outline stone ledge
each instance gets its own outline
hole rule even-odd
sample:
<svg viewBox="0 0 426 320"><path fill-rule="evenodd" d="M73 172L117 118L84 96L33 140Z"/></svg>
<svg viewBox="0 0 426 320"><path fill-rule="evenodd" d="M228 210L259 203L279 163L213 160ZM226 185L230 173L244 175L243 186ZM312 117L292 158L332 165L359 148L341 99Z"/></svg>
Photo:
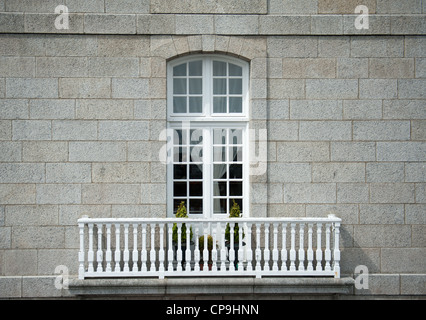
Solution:
<svg viewBox="0 0 426 320"><path fill-rule="evenodd" d="M328 278L264 278L260 279L250 278L174 278L159 280L161 279L93 279L79 280L75 279L70 281L69 290L72 295L81 296L126 296L130 295L141 296L197 296L201 295L214 296L234 296L232 295L259 297L263 296L280 295L344 295L353 294L354 279L348 277L340 279Z"/></svg>
<svg viewBox="0 0 426 320"><path fill-rule="evenodd" d="M359 15L240 15L211 15L195 14L191 15L173 14L134 14L88 13L84 14L74 13L69 13L69 29L59 30L55 28L55 20L60 16L52 13L4 13L0 14L0 33L24 33L83 34L131 34L158 35L162 34L173 35L194 35L209 34L232 35L422 35L426 34L426 20L424 14L397 15L370 15L370 25L368 30L357 30L354 25L355 20Z"/></svg>

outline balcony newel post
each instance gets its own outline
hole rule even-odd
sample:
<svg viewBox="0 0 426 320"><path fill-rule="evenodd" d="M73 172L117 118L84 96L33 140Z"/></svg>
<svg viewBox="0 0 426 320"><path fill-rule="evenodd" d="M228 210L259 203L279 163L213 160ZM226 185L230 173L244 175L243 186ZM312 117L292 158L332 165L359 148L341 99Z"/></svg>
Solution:
<svg viewBox="0 0 426 320"><path fill-rule="evenodd" d="M334 269L335 278L340 278L340 251L339 247L340 227L340 222L336 222L334 225L334 251L333 253L334 261L333 265Z"/></svg>
<svg viewBox="0 0 426 320"><path fill-rule="evenodd" d="M79 263L79 279L84 279L85 271L85 265L84 267L85 259L84 240L84 226L85 224L81 222L78 223L79 227L80 245L80 250L78 255Z"/></svg>
<svg viewBox="0 0 426 320"><path fill-rule="evenodd" d="M93 240L93 227L94 227L93 223L88 223L89 233L89 241L88 260L88 271L89 273L93 273L94 271L94 264L93 266L94 259Z"/></svg>
<svg viewBox="0 0 426 320"><path fill-rule="evenodd" d="M324 270L327 271L331 271L330 260L331 262L331 258L330 241L330 231L331 225L332 224L328 223L326 225L326 240L325 259L325 266Z"/></svg>

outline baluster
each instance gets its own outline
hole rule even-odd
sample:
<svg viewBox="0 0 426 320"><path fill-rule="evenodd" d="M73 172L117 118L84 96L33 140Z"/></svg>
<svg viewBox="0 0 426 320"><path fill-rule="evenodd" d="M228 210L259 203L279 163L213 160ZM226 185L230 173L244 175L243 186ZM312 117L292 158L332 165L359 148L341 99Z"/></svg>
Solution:
<svg viewBox="0 0 426 320"><path fill-rule="evenodd" d="M133 273L137 273L138 271L138 255L137 242L138 226L137 224L133 224L133 247L132 258L133 262L132 271Z"/></svg>
<svg viewBox="0 0 426 320"><path fill-rule="evenodd" d="M281 257L282 263L281 267L281 271L288 271L287 264L288 254L286 244L287 225L288 224L284 223L282 225L282 242Z"/></svg>
<svg viewBox="0 0 426 320"><path fill-rule="evenodd" d="M274 243L272 256L273 260L273 263L272 270L276 272L277 270L278 272L278 225L277 223L273 223L273 235Z"/></svg>
<svg viewBox="0 0 426 320"><path fill-rule="evenodd" d="M80 243L80 250L78 255L79 259L79 279L84 279L85 269L84 262L85 264L85 258L84 239L84 223L79 223L79 227Z"/></svg>
<svg viewBox="0 0 426 320"><path fill-rule="evenodd" d="M195 235L195 241L194 260L194 272L199 272L200 270L200 258L199 239L199 228L200 224L198 224L194 227Z"/></svg>
<svg viewBox="0 0 426 320"><path fill-rule="evenodd" d="M238 260L238 271L242 272L244 271L243 264L244 259L243 240L243 230L245 226L245 224L239 226L239 241Z"/></svg>
<svg viewBox="0 0 426 320"><path fill-rule="evenodd" d="M151 234L151 242L150 257L150 261L151 263L150 268L150 272L156 272L156 264L155 266L156 260L155 241L155 224L150 224Z"/></svg>
<svg viewBox="0 0 426 320"><path fill-rule="evenodd" d="M146 239L147 233L147 224L142 224L142 239L141 258L141 271L143 272L147 272L147 243Z"/></svg>
<svg viewBox="0 0 426 320"><path fill-rule="evenodd" d="M295 241L296 225L295 223L291 223L291 240L290 259L290 271L296 271L295 262L296 258Z"/></svg>
<svg viewBox="0 0 426 320"><path fill-rule="evenodd" d="M107 243L106 260L106 264L107 262L106 268L106 272L112 272L112 268L111 264L112 260L111 241L111 224L107 223L109 224L106 224L107 239Z"/></svg>
<svg viewBox="0 0 426 320"><path fill-rule="evenodd" d="M126 272L130 272L129 265L129 249L128 244L129 230L129 225L130 224L126 223L124 225L124 233L125 239L124 237L125 242L125 246L123 255L124 261L124 266L123 271Z"/></svg>
<svg viewBox="0 0 426 320"><path fill-rule="evenodd" d="M246 249L247 257L247 272L249 272L253 271L252 258L253 260L252 241L252 224L250 223L248 223L247 230L247 236L246 240L247 250Z"/></svg>
<svg viewBox="0 0 426 320"><path fill-rule="evenodd" d="M159 224L160 239L159 258L159 271L160 275L159 278L162 279L164 278L165 266L164 267L165 260L164 241L164 224Z"/></svg>
<svg viewBox="0 0 426 320"><path fill-rule="evenodd" d="M212 257L212 271L214 272L218 270L217 266L218 254L216 244L217 239L217 235L218 233L220 228L219 223L216 226L216 233L215 231L214 233L212 229L213 240Z"/></svg>
<svg viewBox="0 0 426 320"><path fill-rule="evenodd" d="M186 247L185 258L186 262L185 271L190 272L191 270L191 255L190 240L191 226L187 224L186 225Z"/></svg>
<svg viewBox="0 0 426 320"><path fill-rule="evenodd" d="M227 258L226 254L225 237L226 223L222 224L223 223L218 223L218 226L220 226L220 235L221 239L220 244L221 249L220 253L221 261L221 266L220 271L222 272L226 272L226 264ZM223 229L222 227L223 225Z"/></svg>
<svg viewBox="0 0 426 320"><path fill-rule="evenodd" d="M203 226L204 243L203 258L203 272L207 272L209 271L208 262L209 258L208 245L208 228L204 223Z"/></svg>
<svg viewBox="0 0 426 320"><path fill-rule="evenodd" d="M173 225L174 224L170 223L168 225L168 271L171 272L173 271L173 264L174 258L173 245L172 240L173 242Z"/></svg>
<svg viewBox="0 0 426 320"><path fill-rule="evenodd" d="M328 222L326 225L326 240L325 259L325 271L331 271L330 261L331 259L330 240L330 228L331 226Z"/></svg>
<svg viewBox="0 0 426 320"><path fill-rule="evenodd" d="M307 256L308 262L307 271L313 272L313 255L312 240L313 228L313 224L308 224L308 247Z"/></svg>
<svg viewBox="0 0 426 320"><path fill-rule="evenodd" d="M299 257L299 261L298 270L300 271L304 271L305 268L304 267L305 254L304 249L304 231L305 225L302 223L300 223L299 234L299 249L298 253Z"/></svg>
<svg viewBox="0 0 426 320"><path fill-rule="evenodd" d="M178 240L177 247L178 245L177 254L177 272L181 272L183 270L182 267L182 249L181 245L182 233L182 223L177 223L177 230Z"/></svg>
<svg viewBox="0 0 426 320"><path fill-rule="evenodd" d="M229 271L235 271L235 264L234 266L235 261L235 257L234 240L234 231L235 223L230 223L230 240L229 259Z"/></svg>
<svg viewBox="0 0 426 320"><path fill-rule="evenodd" d="M121 256L120 245L120 224L115 224L116 242L116 248L114 257L115 263L115 267L114 271L117 273L121 272L120 267Z"/></svg>
<svg viewBox="0 0 426 320"><path fill-rule="evenodd" d="M103 225L101 224L97 224L98 243L98 248L96 256L97 264L97 271L98 273L102 273L103 271L103 265L102 267L103 260L102 241L102 231Z"/></svg>
<svg viewBox="0 0 426 320"><path fill-rule="evenodd" d="M89 240L88 259L88 271L89 273L93 273L94 272L94 268L93 264L94 260L93 239L93 228L94 224L93 223L89 223L88 225L89 233Z"/></svg>
<svg viewBox="0 0 426 320"><path fill-rule="evenodd" d="M318 271L322 271L322 245L321 240L322 242L321 236L322 238L322 225L323 224L319 223L317 225L317 241L316 260L316 266L315 270Z"/></svg>
<svg viewBox="0 0 426 320"><path fill-rule="evenodd" d="M340 222L336 222L334 225L334 254L333 252L334 260L334 268L335 278L340 278L340 251L339 246L340 226Z"/></svg>
<svg viewBox="0 0 426 320"><path fill-rule="evenodd" d="M269 238L269 227L270 227L269 223L265 223L264 227L265 229L265 240L264 259L264 271L270 271L270 267L269 263L270 259Z"/></svg>
<svg viewBox="0 0 426 320"><path fill-rule="evenodd" d="M260 239L260 224L256 224L256 249L255 253L256 265L255 269L256 273L256 277L259 278L261 277L261 270L262 272L261 263L261 258Z"/></svg>

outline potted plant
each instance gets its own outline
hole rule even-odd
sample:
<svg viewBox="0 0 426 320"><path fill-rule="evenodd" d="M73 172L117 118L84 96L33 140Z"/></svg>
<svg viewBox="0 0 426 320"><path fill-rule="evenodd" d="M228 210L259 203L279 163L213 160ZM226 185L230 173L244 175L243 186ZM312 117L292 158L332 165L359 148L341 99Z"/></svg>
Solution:
<svg viewBox="0 0 426 320"><path fill-rule="evenodd" d="M208 262L207 260L209 270L213 269L212 268L212 255L213 243L213 239L211 235L208 235L207 238L207 242L208 258ZM203 270L204 262L203 258L204 244L204 236L201 236L199 239L199 247L201 259L200 260L200 270Z"/></svg>
<svg viewBox="0 0 426 320"><path fill-rule="evenodd" d="M183 253L183 257L182 262L185 262L185 254L187 242L187 228L185 223L183 223L181 229L181 249ZM178 218L188 218L187 212L184 201L182 201L179 205L175 216ZM176 223L173 226L173 242L175 250L176 253L178 249L178 227ZM192 232L192 228L190 228L190 242L192 239L193 234Z"/></svg>
<svg viewBox="0 0 426 320"><path fill-rule="evenodd" d="M234 264L237 269L238 260L239 242L239 226L237 222L234 226L234 230L233 234L235 255L235 260ZM233 204L231 208L229 217L232 218L239 218L241 217L241 213L239 204L233 199ZM225 230L225 237L226 241L225 245L228 249L228 252L230 249L231 241L230 224L228 223ZM243 239L245 235L243 231Z"/></svg>

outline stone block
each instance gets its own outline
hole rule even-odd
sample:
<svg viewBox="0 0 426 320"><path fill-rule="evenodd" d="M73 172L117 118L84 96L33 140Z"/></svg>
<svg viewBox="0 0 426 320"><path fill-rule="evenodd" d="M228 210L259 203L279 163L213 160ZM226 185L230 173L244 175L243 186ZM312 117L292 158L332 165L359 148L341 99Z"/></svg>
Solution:
<svg viewBox="0 0 426 320"><path fill-rule="evenodd" d="M404 182L404 163L378 163L372 162L374 163L367 163L366 168L366 181L369 182Z"/></svg>
<svg viewBox="0 0 426 320"><path fill-rule="evenodd" d="M20 298L22 294L22 278L15 275L14 277L8 276L10 277L0 277L0 298L4 299L13 298Z"/></svg>
<svg viewBox="0 0 426 320"><path fill-rule="evenodd" d="M338 58L337 61L337 78L351 79L368 78L368 72L369 63L368 59L364 58Z"/></svg>
<svg viewBox="0 0 426 320"><path fill-rule="evenodd" d="M377 161L403 161L422 162L426 157L426 142L377 142Z"/></svg>
<svg viewBox="0 0 426 320"><path fill-rule="evenodd" d="M111 205L60 205L59 208L59 225L68 226L76 226L76 221L83 216L87 215L92 218L111 218Z"/></svg>
<svg viewBox="0 0 426 320"><path fill-rule="evenodd" d="M367 30L363 28L359 30L355 24L358 20L360 16L359 14L343 15L343 33L346 35L391 35L391 17L386 15L380 16L382 15L369 15L368 26Z"/></svg>
<svg viewBox="0 0 426 320"><path fill-rule="evenodd" d="M146 36L139 36L131 37L123 35L97 35L97 56L124 57L145 57L150 55L150 37Z"/></svg>
<svg viewBox="0 0 426 320"><path fill-rule="evenodd" d="M290 100L290 119L305 120L337 120L342 119L342 102L335 100Z"/></svg>
<svg viewBox="0 0 426 320"><path fill-rule="evenodd" d="M22 149L22 160L29 162L63 162L68 160L68 142L40 141L32 141L30 142L23 142Z"/></svg>
<svg viewBox="0 0 426 320"><path fill-rule="evenodd" d="M405 42L405 56L408 57L426 57L426 42L425 37L419 36L407 36Z"/></svg>
<svg viewBox="0 0 426 320"><path fill-rule="evenodd" d="M405 182L426 182L426 165L423 161L419 163L405 163Z"/></svg>
<svg viewBox="0 0 426 320"><path fill-rule="evenodd" d="M426 209L426 205L424 204L406 204L405 207L405 215L406 223L409 224L415 225L416 224L421 225L425 225L426 223L426 216L424 213Z"/></svg>
<svg viewBox="0 0 426 320"><path fill-rule="evenodd" d="M105 0L105 12L110 13L149 13L150 9L150 0L125 0L118 2L114 0Z"/></svg>
<svg viewBox="0 0 426 320"><path fill-rule="evenodd" d="M351 140L352 134L352 126L350 122L346 121L301 121L299 131L299 140L323 141L344 140Z"/></svg>
<svg viewBox="0 0 426 320"><path fill-rule="evenodd" d="M57 77L55 78L80 77L88 77L88 66L87 59L82 57L38 57L36 60L36 76L42 78L49 78Z"/></svg>
<svg viewBox="0 0 426 320"><path fill-rule="evenodd" d="M136 204L140 203L141 191L141 184L89 184L82 186L82 203L85 204Z"/></svg>
<svg viewBox="0 0 426 320"><path fill-rule="evenodd" d="M214 34L214 16L210 15L178 15L175 17L176 21L176 34Z"/></svg>
<svg viewBox="0 0 426 320"><path fill-rule="evenodd" d="M149 132L150 134L149 126L149 122L145 121L103 121L99 123L99 139L102 140L149 140Z"/></svg>
<svg viewBox="0 0 426 320"><path fill-rule="evenodd" d="M6 210L6 225L11 226L35 226L58 225L58 205L18 205L16 206L8 206Z"/></svg>
<svg viewBox="0 0 426 320"><path fill-rule="evenodd" d="M43 183L45 179L45 168L44 164L32 163L0 163L0 183Z"/></svg>
<svg viewBox="0 0 426 320"><path fill-rule="evenodd" d="M424 295L424 289L426 285L426 276L423 274L412 274L414 275L406 274L401 274L401 281L400 279L401 285L401 295Z"/></svg>
<svg viewBox="0 0 426 320"><path fill-rule="evenodd" d="M34 100L30 100L29 108L30 114L30 119L74 119L75 109L75 101L70 99L36 99Z"/></svg>
<svg viewBox="0 0 426 320"><path fill-rule="evenodd" d="M92 182L91 173L91 164L85 163L46 163L46 183L88 183Z"/></svg>
<svg viewBox="0 0 426 320"><path fill-rule="evenodd" d="M0 77L18 77L29 78L35 76L35 58L31 57L0 57Z"/></svg>
<svg viewBox="0 0 426 320"><path fill-rule="evenodd" d="M5 251L4 256L4 274L7 278L11 276L15 276L32 275L37 274L37 250L30 249L16 250L12 250ZM2 276L0 279L4 279Z"/></svg>
<svg viewBox="0 0 426 320"><path fill-rule="evenodd" d="M376 9L376 1L374 0L318 0L318 13L323 14L323 13L338 14L352 14L355 12L355 8L359 5L366 5L369 9L369 13L375 13Z"/></svg>
<svg viewBox="0 0 426 320"><path fill-rule="evenodd" d="M287 99L305 99L305 80L301 79L269 79L269 97L272 99L280 99L278 100Z"/></svg>
<svg viewBox="0 0 426 320"><path fill-rule="evenodd" d="M365 165L361 163L312 163L312 181L315 182L365 182Z"/></svg>
<svg viewBox="0 0 426 320"><path fill-rule="evenodd" d="M391 16L391 34L396 35L407 35L416 34L420 35L425 33L426 27L426 23L423 15L402 15L400 16Z"/></svg>
<svg viewBox="0 0 426 320"><path fill-rule="evenodd" d="M403 225L356 225L354 228L354 239L357 244L362 248L371 247L375 247L382 248L382 269L383 267L383 252L384 248L401 247L406 247L409 251L409 247L411 244L411 226Z"/></svg>
<svg viewBox="0 0 426 320"><path fill-rule="evenodd" d="M400 291L400 276L391 274L368 274L368 289L355 289L355 294L356 294L362 297L364 295L380 295L384 296L389 295L399 295Z"/></svg>
<svg viewBox="0 0 426 320"><path fill-rule="evenodd" d="M105 8L105 5L104 0L94 0L90 1L80 0L67 0L66 3L67 7L69 8L69 12L74 13L100 13L104 12Z"/></svg>
<svg viewBox="0 0 426 320"><path fill-rule="evenodd" d="M291 182L311 182L311 165L307 163L270 163L268 169L268 173L269 181L272 182L284 183Z"/></svg>
<svg viewBox="0 0 426 320"><path fill-rule="evenodd" d="M249 6L244 0L238 0L231 2L224 0L218 0L213 2L209 2L197 0L188 0L176 2L165 0L151 0L151 13L179 13L192 14L197 13L206 14L210 13L221 14L266 14L268 9L267 4L267 0L255 0L251 1Z"/></svg>
<svg viewBox="0 0 426 320"><path fill-rule="evenodd" d="M398 97L401 99L425 99L426 95L426 93L424 89L426 86L426 79L401 79L403 80L398 80Z"/></svg>
<svg viewBox="0 0 426 320"><path fill-rule="evenodd" d="M12 138L12 121L4 120L0 120L0 140L11 140Z"/></svg>
<svg viewBox="0 0 426 320"><path fill-rule="evenodd" d="M13 228L12 237L12 247L22 249L44 249L48 248L50 249L64 247L64 227L37 226L17 226Z"/></svg>
<svg viewBox="0 0 426 320"><path fill-rule="evenodd" d="M360 224L386 224L390 225L399 224L404 224L404 205L400 204L360 204L360 209L359 220Z"/></svg>
<svg viewBox="0 0 426 320"><path fill-rule="evenodd" d="M270 0L269 3L268 14L293 14L297 15L306 14L316 14L318 10L318 5L317 0Z"/></svg>
<svg viewBox="0 0 426 320"><path fill-rule="evenodd" d="M373 120L382 118L382 100L344 100L343 103L343 118L347 120L365 120L369 119Z"/></svg>
<svg viewBox="0 0 426 320"><path fill-rule="evenodd" d="M415 77L418 78L426 78L426 59L422 58L418 58L416 59L415 60L416 69L415 72Z"/></svg>
<svg viewBox="0 0 426 320"><path fill-rule="evenodd" d="M358 98L358 81L350 79L306 79L306 98L311 99L354 99Z"/></svg>
<svg viewBox="0 0 426 320"><path fill-rule="evenodd" d="M374 36L362 36L358 37L351 38L351 57L362 57L366 58L383 57L387 58L396 57L404 57L404 37Z"/></svg>
<svg viewBox="0 0 426 320"><path fill-rule="evenodd" d="M0 162L20 162L22 159L22 146L21 142L12 142L6 141L8 142L0 142Z"/></svg>
<svg viewBox="0 0 426 320"><path fill-rule="evenodd" d="M39 79L21 78L6 78L6 97L9 98L58 98L58 79L45 79L37 78Z"/></svg>
<svg viewBox="0 0 426 320"><path fill-rule="evenodd" d="M126 161L126 142L69 142L69 161L78 162L113 162Z"/></svg>
<svg viewBox="0 0 426 320"><path fill-rule="evenodd" d="M330 59L318 58L314 59L308 58L284 58L282 63L283 67L282 73L284 78L336 78L336 63L335 59Z"/></svg>
<svg viewBox="0 0 426 320"><path fill-rule="evenodd" d="M294 35L311 34L311 20L310 16L306 15L293 16L289 15L288 16L278 15L277 16L271 15L259 16L259 33L263 35Z"/></svg>
<svg viewBox="0 0 426 320"><path fill-rule="evenodd" d="M289 119L289 100L268 100L269 114L269 120L284 120Z"/></svg>
<svg viewBox="0 0 426 320"><path fill-rule="evenodd" d="M337 203L368 203L369 199L369 188L368 184L362 183L337 183Z"/></svg>
<svg viewBox="0 0 426 320"><path fill-rule="evenodd" d="M175 15L165 14L158 14L154 15L148 14L137 15L137 34L176 34L176 22Z"/></svg>
<svg viewBox="0 0 426 320"><path fill-rule="evenodd" d="M349 57L350 55L351 37L341 37L327 36L323 36L318 39L318 57L325 57L329 58L336 57Z"/></svg>
<svg viewBox="0 0 426 320"><path fill-rule="evenodd" d="M0 38L3 44L0 48L0 54L3 56L19 56L21 57L26 56L30 57L39 56L44 56L46 51L45 46L45 37L38 35L33 35L7 34L1 34Z"/></svg>
<svg viewBox="0 0 426 320"><path fill-rule="evenodd" d="M419 184L415 184L415 195L416 203L426 203L426 183L417 183Z"/></svg>
<svg viewBox="0 0 426 320"><path fill-rule="evenodd" d="M344 17L340 15L311 15L311 34L316 35L343 35L343 25Z"/></svg>
<svg viewBox="0 0 426 320"><path fill-rule="evenodd" d="M75 255L77 254L77 250L73 249L66 249L62 248L45 249L40 249L38 252L38 274L51 276L56 267L60 265L64 265L68 267L70 275L76 275L78 272L78 264L75 263Z"/></svg>
<svg viewBox="0 0 426 320"><path fill-rule="evenodd" d="M396 0L377 0L377 8L376 12L379 14L403 14L416 13L421 14L422 12L421 4L421 0L408 0L403 2Z"/></svg>
<svg viewBox="0 0 426 320"><path fill-rule="evenodd" d="M284 183L284 203L336 203L336 184L328 183L315 184L309 183Z"/></svg>
<svg viewBox="0 0 426 320"><path fill-rule="evenodd" d="M105 183L141 183L150 181L150 164L148 163L136 162L138 163L94 163L92 169L92 182L96 183L100 182Z"/></svg>
<svg viewBox="0 0 426 320"><path fill-rule="evenodd" d="M137 77L139 74L139 59L135 58L101 57L93 57L88 59L88 73L90 77Z"/></svg>
<svg viewBox="0 0 426 320"><path fill-rule="evenodd" d="M62 296L62 290L58 290L56 287L57 276L51 276L47 277L22 277L22 297L25 298L34 298L32 297L43 298L43 297L50 298L56 297L58 298Z"/></svg>
<svg viewBox="0 0 426 320"><path fill-rule="evenodd" d="M5 204L35 204L35 197L36 193L35 184L0 184L0 203Z"/></svg>
<svg viewBox="0 0 426 320"><path fill-rule="evenodd" d="M353 139L366 141L371 140L373 141L410 140L410 121L353 121Z"/></svg>
<svg viewBox="0 0 426 320"><path fill-rule="evenodd" d="M111 98L111 80L106 78L60 78L59 81L59 94L61 98Z"/></svg>
<svg viewBox="0 0 426 320"><path fill-rule="evenodd" d="M277 159L282 162L326 162L330 160L330 150L329 143L325 142L281 142L277 144Z"/></svg>
<svg viewBox="0 0 426 320"><path fill-rule="evenodd" d="M295 121L269 121L268 136L268 140L276 141L297 140L298 140L298 123Z"/></svg>
<svg viewBox="0 0 426 320"><path fill-rule="evenodd" d="M89 13L84 15L84 33L101 34L136 34L136 15L134 14L91 14Z"/></svg>
<svg viewBox="0 0 426 320"><path fill-rule="evenodd" d="M254 35L259 33L259 25L262 21L259 24L259 17L254 15L218 15L214 17L215 34L234 35Z"/></svg>
<svg viewBox="0 0 426 320"><path fill-rule="evenodd" d="M95 121L66 120L65 120L56 120L52 122L52 139L55 140L96 140L97 138L98 123Z"/></svg>
<svg viewBox="0 0 426 320"><path fill-rule="evenodd" d="M302 58L307 57L317 57L318 53L318 37L305 37L301 36L285 37L274 36L272 37L268 37L267 42L267 46L269 57L277 57L281 58L286 57L298 57Z"/></svg>
<svg viewBox="0 0 426 320"><path fill-rule="evenodd" d="M13 120L12 133L13 140L51 140L51 122L44 120Z"/></svg>
<svg viewBox="0 0 426 320"><path fill-rule="evenodd" d="M426 105L420 100L383 100L383 119L426 119Z"/></svg>
<svg viewBox="0 0 426 320"><path fill-rule="evenodd" d="M420 274L424 272L426 249L424 248L382 248L381 260L382 272L395 273L418 273ZM409 230L406 230L409 236Z"/></svg>
<svg viewBox="0 0 426 320"><path fill-rule="evenodd" d="M84 23L83 14L76 13L68 15L68 29L56 29L55 22L59 15L53 12L58 4L56 4L48 11L52 13L26 13L24 17L25 25L25 33L42 33L53 34L60 33L67 34L72 33L74 34L83 33L83 29Z"/></svg>
<svg viewBox="0 0 426 320"><path fill-rule="evenodd" d="M414 59L400 58L370 58L369 73L369 78L414 78Z"/></svg>
<svg viewBox="0 0 426 320"><path fill-rule="evenodd" d="M370 184L370 203L414 203L415 195L414 184L408 183L378 183L376 184Z"/></svg>
<svg viewBox="0 0 426 320"><path fill-rule="evenodd" d="M0 31L6 33L20 33L24 32L25 28L25 18L24 14L20 13L7 13L1 12L0 15Z"/></svg>
<svg viewBox="0 0 426 320"><path fill-rule="evenodd" d="M133 100L122 100L124 99L116 100L80 99L82 100L77 100L75 113L77 119L87 119L97 120L120 119L133 119Z"/></svg>
<svg viewBox="0 0 426 320"><path fill-rule="evenodd" d="M77 184L40 184L36 186L37 194L36 199L38 204L81 204L81 185Z"/></svg>
<svg viewBox="0 0 426 320"><path fill-rule="evenodd" d="M112 98L137 99L144 99L149 97L150 89L150 84L149 79L137 78L139 79L115 78L112 81Z"/></svg>
<svg viewBox="0 0 426 320"><path fill-rule="evenodd" d="M152 149L152 144L151 142L141 141L130 141L132 142L128 142L128 161L151 161L155 158L154 157Z"/></svg>
<svg viewBox="0 0 426 320"><path fill-rule="evenodd" d="M360 99L393 99L397 98L398 94L398 87L397 80L391 79L359 79L359 95Z"/></svg>
<svg viewBox="0 0 426 320"><path fill-rule="evenodd" d="M4 120L9 119L13 120L14 119L28 119L28 100L24 99L4 99L0 100L0 118Z"/></svg>

